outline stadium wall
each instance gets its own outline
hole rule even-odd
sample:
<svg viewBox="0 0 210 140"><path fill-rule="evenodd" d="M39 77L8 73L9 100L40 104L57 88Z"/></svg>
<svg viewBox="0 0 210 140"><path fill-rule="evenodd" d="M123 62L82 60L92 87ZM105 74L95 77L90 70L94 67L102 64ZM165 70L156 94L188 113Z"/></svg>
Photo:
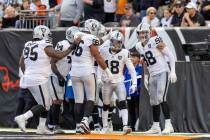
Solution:
<svg viewBox="0 0 210 140"><path fill-rule="evenodd" d="M170 85L168 96L169 103L172 113L171 112L173 126L177 132L209 132L210 128L210 101L209 103L210 95L209 93L210 89L210 62L206 61L192 62L186 62L186 57L182 47L182 44L198 42L204 41L210 33L210 30L205 28L192 29L170 28L169 29L157 28L156 31L158 35L162 37L163 41L168 45L175 55L177 59L176 68L176 72L178 77L178 81L175 85ZM19 59L25 42L32 39L32 31L26 30L1 30L0 33L0 99L0 127L10 127L14 125L13 119L17 106L17 100L19 88L18 65ZM149 98L144 88L140 98L140 130L147 130L152 124L151 108L149 104ZM125 48L132 48L137 41L135 31L128 27L125 31ZM64 28L59 30L53 30L53 42L54 46L58 41L65 39L65 32ZM162 117L161 119L161 125L164 124Z"/></svg>

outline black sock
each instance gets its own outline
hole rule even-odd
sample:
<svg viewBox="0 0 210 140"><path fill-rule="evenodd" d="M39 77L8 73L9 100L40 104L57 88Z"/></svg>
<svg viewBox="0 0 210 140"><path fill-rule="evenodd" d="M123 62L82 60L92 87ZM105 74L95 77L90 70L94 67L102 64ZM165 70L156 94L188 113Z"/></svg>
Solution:
<svg viewBox="0 0 210 140"><path fill-rule="evenodd" d="M37 115L37 116L46 111L46 109L41 105L36 105L32 107L31 110L33 114L33 115Z"/></svg>
<svg viewBox="0 0 210 140"><path fill-rule="evenodd" d="M40 115L41 118L47 118L48 112L49 111L43 111Z"/></svg>
<svg viewBox="0 0 210 140"><path fill-rule="evenodd" d="M80 122L82 118L83 110L83 103L75 103L74 108L74 114L76 123L80 123Z"/></svg>
<svg viewBox="0 0 210 140"><path fill-rule="evenodd" d="M51 104L50 109L48 115L48 124L50 125L54 125L53 120L53 113L52 106Z"/></svg>
<svg viewBox="0 0 210 140"><path fill-rule="evenodd" d="M153 118L154 122L159 122L160 118L160 105L154 105L156 106L152 106L153 114Z"/></svg>
<svg viewBox="0 0 210 140"><path fill-rule="evenodd" d="M112 118L112 113L114 109L114 107L110 107L109 109L108 118L108 122L110 122Z"/></svg>
<svg viewBox="0 0 210 140"><path fill-rule="evenodd" d="M53 120L53 124L55 125L58 125L59 123L60 107L62 106L59 104L53 104L52 106L52 110L53 114L52 112L53 118L52 116Z"/></svg>
<svg viewBox="0 0 210 140"><path fill-rule="evenodd" d="M161 105L162 109L165 119L170 119L170 112L167 102L162 102Z"/></svg>
<svg viewBox="0 0 210 140"><path fill-rule="evenodd" d="M85 103L84 110L84 117L89 117L93 111L94 107L94 102L92 101L88 101Z"/></svg>
<svg viewBox="0 0 210 140"><path fill-rule="evenodd" d="M18 105L16 115L17 116L24 113L23 110L24 112L25 102L23 98L19 98L18 101Z"/></svg>
<svg viewBox="0 0 210 140"><path fill-rule="evenodd" d="M92 113L93 121L94 125L99 123L99 116L98 107L99 106L95 105Z"/></svg>

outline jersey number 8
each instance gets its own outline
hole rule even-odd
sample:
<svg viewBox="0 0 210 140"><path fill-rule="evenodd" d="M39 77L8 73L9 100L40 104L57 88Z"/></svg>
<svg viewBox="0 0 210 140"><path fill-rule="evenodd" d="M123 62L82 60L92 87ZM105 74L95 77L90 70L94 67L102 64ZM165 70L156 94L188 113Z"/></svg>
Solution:
<svg viewBox="0 0 210 140"><path fill-rule="evenodd" d="M151 51L147 51L147 53L146 51L144 56L143 54L144 61L146 62L147 66L152 65L156 63L156 60Z"/></svg>
<svg viewBox="0 0 210 140"><path fill-rule="evenodd" d="M119 72L119 62L117 61L110 61L110 70L112 74L118 74ZM109 68L108 61L108 60L105 61L105 62Z"/></svg>

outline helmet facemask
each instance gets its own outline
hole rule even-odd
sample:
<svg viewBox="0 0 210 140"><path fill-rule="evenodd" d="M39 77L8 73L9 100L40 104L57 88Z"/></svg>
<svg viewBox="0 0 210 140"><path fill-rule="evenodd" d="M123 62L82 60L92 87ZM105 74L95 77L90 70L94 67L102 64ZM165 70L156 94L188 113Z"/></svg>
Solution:
<svg viewBox="0 0 210 140"><path fill-rule="evenodd" d="M43 38L45 39L46 38L47 41L48 39L51 43L53 39L52 37L52 33L50 31L46 37Z"/></svg>
<svg viewBox="0 0 210 140"><path fill-rule="evenodd" d="M146 31L140 31L142 32L137 32L137 37L140 42L144 43L148 41L150 37L150 32Z"/></svg>
<svg viewBox="0 0 210 140"><path fill-rule="evenodd" d="M117 52L118 52L122 49L122 45L123 45L122 41L117 40L113 39L111 39L111 47L112 51Z"/></svg>
<svg viewBox="0 0 210 140"><path fill-rule="evenodd" d="M97 20L93 19L88 19L90 20L86 20L85 23L84 27L84 31L88 32L93 35L98 36L99 28L100 30L100 24Z"/></svg>
<svg viewBox="0 0 210 140"><path fill-rule="evenodd" d="M66 38L70 43L74 43L74 36L78 31L79 33L79 28L77 27L73 26L69 28L66 30Z"/></svg>

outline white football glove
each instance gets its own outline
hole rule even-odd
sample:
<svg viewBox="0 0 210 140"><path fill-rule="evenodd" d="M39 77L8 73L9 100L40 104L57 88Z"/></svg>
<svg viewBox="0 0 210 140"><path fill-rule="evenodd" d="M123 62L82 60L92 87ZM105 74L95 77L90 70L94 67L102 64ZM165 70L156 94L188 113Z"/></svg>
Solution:
<svg viewBox="0 0 210 140"><path fill-rule="evenodd" d="M149 75L145 74L144 77L144 85L147 90L148 90L149 80Z"/></svg>
<svg viewBox="0 0 210 140"><path fill-rule="evenodd" d="M105 71L107 75L108 79L109 82L113 80L113 75L109 69L110 68L106 68Z"/></svg>
<svg viewBox="0 0 210 140"><path fill-rule="evenodd" d="M175 72L171 72L169 76L171 83L175 83L177 81L177 77Z"/></svg>
<svg viewBox="0 0 210 140"><path fill-rule="evenodd" d="M131 94L135 93L135 92L137 89L137 85L136 84L132 84L130 88L129 89L129 93Z"/></svg>

